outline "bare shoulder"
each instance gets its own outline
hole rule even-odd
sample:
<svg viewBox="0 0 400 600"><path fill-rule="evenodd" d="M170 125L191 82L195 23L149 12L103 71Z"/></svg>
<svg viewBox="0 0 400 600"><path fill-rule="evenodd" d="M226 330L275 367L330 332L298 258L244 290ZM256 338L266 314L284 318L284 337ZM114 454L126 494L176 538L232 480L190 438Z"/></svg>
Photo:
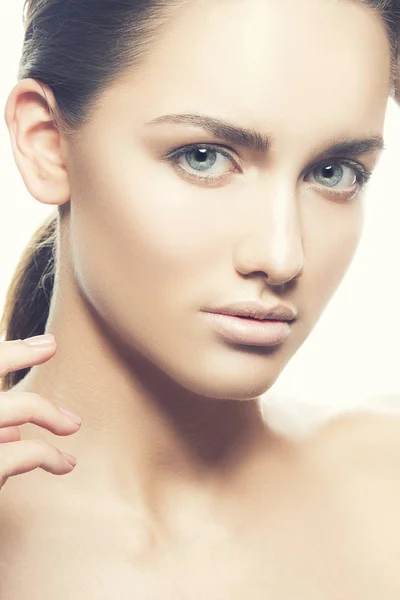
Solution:
<svg viewBox="0 0 400 600"><path fill-rule="evenodd" d="M396 413L355 412L350 414L339 416L322 425L305 443L307 462L313 475L313 482L317 481L323 491L325 509L334 530L345 542L345 546L361 565L373 565L374 571L389 585L398 589L399 581L398 568L400 552L400 415Z"/></svg>
<svg viewBox="0 0 400 600"><path fill-rule="evenodd" d="M400 504L400 414L395 414L365 412L356 412L336 417L323 425L306 441L305 450L308 463L317 477L324 482L336 507L350 518L354 525L359 524L359 536L369 533L377 541L378 537L400 552L400 512L398 508Z"/></svg>
<svg viewBox="0 0 400 600"><path fill-rule="evenodd" d="M311 451L317 460L321 459L325 465L347 470L360 469L360 473L368 472L372 474L376 468L382 474L392 475L400 482L400 413L373 412L358 410L335 416L321 425L305 443L307 450Z"/></svg>

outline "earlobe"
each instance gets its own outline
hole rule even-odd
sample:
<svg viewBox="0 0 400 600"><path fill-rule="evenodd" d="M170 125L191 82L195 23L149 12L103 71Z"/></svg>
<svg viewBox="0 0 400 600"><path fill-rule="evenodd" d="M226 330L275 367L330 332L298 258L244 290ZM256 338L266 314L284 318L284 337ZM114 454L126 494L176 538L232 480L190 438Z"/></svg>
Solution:
<svg viewBox="0 0 400 600"><path fill-rule="evenodd" d="M66 203L70 200L69 178L61 150L61 133L55 125L53 119L56 104L52 91L46 86L33 79L25 79L18 82L9 95L6 105L4 117L9 131L14 158L18 169L30 194L36 199L44 204L59 205Z"/></svg>

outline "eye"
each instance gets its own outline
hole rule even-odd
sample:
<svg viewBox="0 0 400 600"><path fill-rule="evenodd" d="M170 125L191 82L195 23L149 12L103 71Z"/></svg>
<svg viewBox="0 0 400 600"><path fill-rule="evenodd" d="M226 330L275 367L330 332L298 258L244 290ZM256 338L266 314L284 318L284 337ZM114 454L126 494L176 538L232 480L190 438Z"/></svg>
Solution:
<svg viewBox="0 0 400 600"><path fill-rule="evenodd" d="M319 164L309 172L319 186L327 187L334 195L345 197L352 196L363 188L369 179L371 175L361 164L347 160L341 160L334 162L332 161Z"/></svg>
<svg viewBox="0 0 400 600"><path fill-rule="evenodd" d="M208 144L193 144L170 152L164 159L169 162L187 178L200 182L212 184L225 182L232 174L242 171L231 154L219 146ZM329 195L347 199L356 195L364 186L371 175L360 163L346 159L341 159L334 161L326 161L317 165L309 172L316 182L316 188L321 186L329 190Z"/></svg>
<svg viewBox="0 0 400 600"><path fill-rule="evenodd" d="M168 161L172 162L175 167L180 169L185 172L185 175L193 179L205 181L220 181L235 172L237 172L238 167L232 156L227 152L218 147L206 144L187 146L166 157Z"/></svg>

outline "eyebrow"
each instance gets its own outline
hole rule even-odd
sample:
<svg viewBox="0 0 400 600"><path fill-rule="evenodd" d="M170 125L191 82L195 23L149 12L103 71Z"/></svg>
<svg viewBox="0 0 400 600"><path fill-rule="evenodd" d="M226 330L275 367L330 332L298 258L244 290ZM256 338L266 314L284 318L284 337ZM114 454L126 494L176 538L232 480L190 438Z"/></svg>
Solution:
<svg viewBox="0 0 400 600"><path fill-rule="evenodd" d="M194 113L178 113L162 115L148 122L147 125L158 124L181 124L195 126L201 128L219 138L242 147L253 149L257 151L266 153L271 147L274 141L273 137L265 135L253 129L239 127L229 122L206 115ZM381 135L372 135L374 136L363 138L336 138L332 140L320 151L319 156L322 159L328 157L344 155L349 156L356 156L375 151L380 151L385 149L384 141Z"/></svg>

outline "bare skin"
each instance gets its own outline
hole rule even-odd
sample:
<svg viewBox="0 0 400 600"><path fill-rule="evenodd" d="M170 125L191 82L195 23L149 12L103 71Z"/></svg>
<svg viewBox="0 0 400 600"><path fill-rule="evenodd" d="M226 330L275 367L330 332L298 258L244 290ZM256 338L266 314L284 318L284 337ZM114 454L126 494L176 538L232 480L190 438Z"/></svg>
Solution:
<svg viewBox="0 0 400 600"><path fill-rule="evenodd" d="M398 423L389 419L352 419L323 428L308 440L296 442L275 434L264 421L256 398L267 391L309 334L351 263L362 229L362 199L354 164L372 171L381 152L377 145L358 155L325 155L323 166L340 164L344 172L333 188L321 181L321 153L339 138L375 138L382 136L389 86L389 46L380 19L359 2L232 0L217 3L203 0L175 16L150 59L136 73L127 73L109 88L92 118L72 141L55 128L50 118L57 108L51 90L33 80L23 80L10 93L5 112L16 163L31 195L41 203L70 206L61 226L58 278L45 331L55 334L56 344L10 393L31 394L66 407L83 417L82 428L63 439L63 450L77 457L78 464L68 477L52 477L38 468L8 481L1 493L0 581L7 600L83 598L207 598L297 600L399 598L400 588L394 559L400 538L385 520L391 509ZM288 340L278 346L263 348L229 343L217 335L202 313L208 307L250 298L270 306L283 302L298 312ZM251 149L187 124L148 124L164 114L202 113L273 137L269 150ZM183 157L175 167L164 160L167 152L193 144L212 144L224 152L207 171L197 172ZM54 445L54 432L26 422L20 438ZM359 499L370 496L370 480L375 491L367 508ZM198 179L206 173L213 182Z"/></svg>
<svg viewBox="0 0 400 600"><path fill-rule="evenodd" d="M70 480L59 479L60 485L49 486L36 467L57 475L70 473L72 468L49 439L43 443L44 429L56 435L69 436L80 430L73 417L64 416L50 400L14 389L2 396L0 420L2 484L13 475L1 493L2 509L0 513L0 578L3 597L9 600L53 598L82 600L88 596L106 600L116 595L123 600L138 596L149 598L251 598L259 600L268 596L282 600L310 600L348 598L372 600L381 597L396 600L400 590L397 568L400 543L397 509L400 489L395 472L400 467L399 418L351 415L330 421L305 440L298 443L275 435L262 462L214 505L207 507L198 504L182 507L173 536L167 529L157 531L140 516L123 506L112 505L100 491L95 499L79 497L71 493ZM55 344L39 349L28 348L21 340L0 345L0 373L45 363L54 353ZM27 440L17 425L37 425L36 439ZM207 520L198 521L197 516L207 508L211 509ZM14 477L28 472L31 477Z"/></svg>

